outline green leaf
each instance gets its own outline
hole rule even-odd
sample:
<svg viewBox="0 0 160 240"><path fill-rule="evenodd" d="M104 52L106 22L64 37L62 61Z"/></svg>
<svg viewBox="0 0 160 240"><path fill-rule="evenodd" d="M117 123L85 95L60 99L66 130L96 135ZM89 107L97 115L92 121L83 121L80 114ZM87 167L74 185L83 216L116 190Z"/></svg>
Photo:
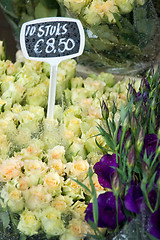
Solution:
<svg viewBox="0 0 160 240"><path fill-rule="evenodd" d="M115 145L114 144L111 136L98 124L98 126L97 127L100 133L109 147L114 151L115 149Z"/></svg>
<svg viewBox="0 0 160 240"><path fill-rule="evenodd" d="M153 77L153 82L157 82L157 81L159 77L159 68L158 68L155 73Z"/></svg>
<svg viewBox="0 0 160 240"><path fill-rule="evenodd" d="M127 109L126 111L124 104L122 102L121 106L120 117L123 125L127 112Z"/></svg>
<svg viewBox="0 0 160 240"><path fill-rule="evenodd" d="M0 6L4 12L6 14L14 18L18 18L17 17L14 13L12 2L11 0L0 0Z"/></svg>
<svg viewBox="0 0 160 240"><path fill-rule="evenodd" d="M57 8L58 10L59 6L59 5L57 1L56 0L52 1L54 0L41 0L41 2L46 8L50 9Z"/></svg>
<svg viewBox="0 0 160 240"><path fill-rule="evenodd" d="M99 215L98 217L99 214L98 212L98 208L97 195L96 190L92 180L93 171L92 170L90 166L89 168L88 174L89 176L89 180L91 188L93 203L93 214L94 222L97 226L98 222Z"/></svg>
<svg viewBox="0 0 160 240"><path fill-rule="evenodd" d="M113 137L114 135L114 133L116 129L116 126L114 121L111 121L109 118L109 125L112 131Z"/></svg>
<svg viewBox="0 0 160 240"><path fill-rule="evenodd" d="M124 177L124 173L123 170L119 169L121 168L111 167L113 168L123 177Z"/></svg>
<svg viewBox="0 0 160 240"><path fill-rule="evenodd" d="M48 8L50 9L46 8L41 2L36 6L35 11L35 18L39 18L52 17L56 17L57 15L57 11L58 13L57 9L52 9Z"/></svg>
<svg viewBox="0 0 160 240"><path fill-rule="evenodd" d="M85 189L85 190L91 194L91 191L90 190L86 185L79 181L75 179L71 178L71 180L75 181L75 182Z"/></svg>
<svg viewBox="0 0 160 240"><path fill-rule="evenodd" d="M1 107L1 112L4 112L5 110L5 108L4 108L6 104L3 104Z"/></svg>
<svg viewBox="0 0 160 240"><path fill-rule="evenodd" d="M92 229L94 230L95 234L96 235L91 235L89 236L94 236L95 239L102 240L106 240L106 239L102 234L98 228L96 224L89 219L88 222Z"/></svg>
<svg viewBox="0 0 160 240"><path fill-rule="evenodd" d="M10 222L10 218L8 212L7 211L3 212L5 211L1 212L0 213L0 217L3 223L3 227L6 228L7 228Z"/></svg>
<svg viewBox="0 0 160 240"><path fill-rule="evenodd" d="M27 236L21 233L20 236L20 240L26 240L27 238Z"/></svg>
<svg viewBox="0 0 160 240"><path fill-rule="evenodd" d="M103 147L99 144L96 138L95 139L96 145L103 151L108 153L109 150L110 152L110 150Z"/></svg>
<svg viewBox="0 0 160 240"><path fill-rule="evenodd" d="M155 237L147 232L146 233L150 240L157 240L159 239Z"/></svg>
<svg viewBox="0 0 160 240"><path fill-rule="evenodd" d="M153 175L151 179L150 178L149 183L147 187L147 192L149 193L151 190L154 184L155 179L157 172L157 170Z"/></svg>

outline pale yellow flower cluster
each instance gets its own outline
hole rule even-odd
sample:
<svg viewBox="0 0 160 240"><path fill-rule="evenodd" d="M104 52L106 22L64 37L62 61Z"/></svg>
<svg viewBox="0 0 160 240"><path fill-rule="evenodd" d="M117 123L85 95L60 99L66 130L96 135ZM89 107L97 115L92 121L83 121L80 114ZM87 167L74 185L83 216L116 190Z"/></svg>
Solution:
<svg viewBox="0 0 160 240"><path fill-rule="evenodd" d="M84 195L88 194L74 179L82 182L89 187L88 170L90 161L92 165L101 159L102 153L95 143L93 136L98 133L96 125L102 121L99 99L108 99L109 110L111 109L114 99L120 107L121 101L126 102L126 80L116 83L112 74L101 73L97 76L93 74L85 79L75 76L76 64L75 60L69 60L61 63L58 70L57 89L55 112L54 119L45 119L45 110L47 102L49 81L49 73L50 69L48 64L33 62L25 60L23 64L19 61L14 64L8 61L0 61L0 81L1 85L0 108L0 182L3 186L0 192L1 204L3 208L8 207L10 211L19 215L20 217L17 227L19 231L28 236L38 234L40 230L45 233L47 237L55 236L59 236L61 240L80 240L84 238L85 234L93 232L84 220L84 212L87 206ZM98 194L103 193L103 188L99 185L97 175L93 175L93 181ZM102 146L107 147L103 137L98 137L97 140ZM120 115L117 114L117 121Z"/></svg>
<svg viewBox="0 0 160 240"><path fill-rule="evenodd" d="M135 4L142 5L145 3L145 0L91 0L57 0L61 3L59 4L64 4L64 6L72 12L72 13L80 15L80 18L84 19L89 25L97 25L104 22L111 24L116 22L115 14L116 14L120 15L129 13L132 11Z"/></svg>

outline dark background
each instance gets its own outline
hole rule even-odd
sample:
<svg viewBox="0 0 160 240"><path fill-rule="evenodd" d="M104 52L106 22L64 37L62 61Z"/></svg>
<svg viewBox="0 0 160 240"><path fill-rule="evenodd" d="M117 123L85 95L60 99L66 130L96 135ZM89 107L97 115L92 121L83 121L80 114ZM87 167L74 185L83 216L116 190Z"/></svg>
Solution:
<svg viewBox="0 0 160 240"><path fill-rule="evenodd" d="M17 47L17 44L12 33L12 30L3 13L0 7L0 41L4 41L6 46L6 51L7 59L11 59L14 63L15 59L15 55L17 50L16 45Z"/></svg>

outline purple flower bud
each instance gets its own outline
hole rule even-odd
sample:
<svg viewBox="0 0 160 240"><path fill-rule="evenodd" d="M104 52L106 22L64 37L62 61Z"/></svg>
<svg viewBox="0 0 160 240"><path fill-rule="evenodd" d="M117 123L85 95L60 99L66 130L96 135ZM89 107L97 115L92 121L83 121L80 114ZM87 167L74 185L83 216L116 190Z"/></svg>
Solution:
<svg viewBox="0 0 160 240"><path fill-rule="evenodd" d="M128 116L126 116L122 126L122 131L125 131L129 129L129 121Z"/></svg>
<svg viewBox="0 0 160 240"><path fill-rule="evenodd" d="M136 134L137 126L137 120L134 114L135 113L132 113L131 122L131 129L134 135Z"/></svg>
<svg viewBox="0 0 160 240"><path fill-rule="evenodd" d="M142 161L142 166L143 172L146 176L150 175L150 170L148 164L146 162Z"/></svg>
<svg viewBox="0 0 160 240"><path fill-rule="evenodd" d="M119 143L121 135L122 130L122 126L119 126L118 132L117 135L117 142Z"/></svg>
<svg viewBox="0 0 160 240"><path fill-rule="evenodd" d="M151 104L151 109L154 110L156 106L156 100L154 98Z"/></svg>
<svg viewBox="0 0 160 240"><path fill-rule="evenodd" d="M112 182L111 180L112 184L112 189L115 196L118 196L120 189L120 183L119 176L117 171L114 171L113 175L112 173Z"/></svg>
<svg viewBox="0 0 160 240"><path fill-rule="evenodd" d="M109 116L109 111L107 106L106 105L105 101L103 99L101 106L101 110L102 116L104 120L107 120Z"/></svg>
<svg viewBox="0 0 160 240"><path fill-rule="evenodd" d="M146 77L145 75L142 79L141 84L142 82L142 88L143 90L146 86L147 90L149 90L150 92L151 88L150 85L146 78Z"/></svg>
<svg viewBox="0 0 160 240"><path fill-rule="evenodd" d="M125 148L126 151L128 151L128 150L131 146L132 143L131 138L132 137L128 137L128 139L126 139Z"/></svg>
<svg viewBox="0 0 160 240"><path fill-rule="evenodd" d="M132 145L128 155L127 164L130 169L133 169L135 165L136 161L135 151L135 147L136 146Z"/></svg>
<svg viewBox="0 0 160 240"><path fill-rule="evenodd" d="M139 153L141 152L143 146L144 132L142 127L141 127L138 137L136 144L136 148Z"/></svg>

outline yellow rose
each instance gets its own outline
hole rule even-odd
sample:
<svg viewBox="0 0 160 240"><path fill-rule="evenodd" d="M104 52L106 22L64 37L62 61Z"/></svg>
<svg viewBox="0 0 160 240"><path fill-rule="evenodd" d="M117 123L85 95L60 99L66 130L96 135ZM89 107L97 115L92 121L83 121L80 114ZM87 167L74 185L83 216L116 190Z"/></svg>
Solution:
<svg viewBox="0 0 160 240"><path fill-rule="evenodd" d="M79 180L84 180L84 179L86 176L88 172L89 165L87 161L88 160L83 160L81 156L75 156L77 157L73 157L73 162L70 162L66 164L66 171L68 175L68 176L75 177Z"/></svg>
<svg viewBox="0 0 160 240"><path fill-rule="evenodd" d="M36 216L33 211L29 211L26 209L20 216L20 220L17 227L21 232L28 236L32 236L33 235L38 234L38 230L40 229L41 224L39 220Z"/></svg>
<svg viewBox="0 0 160 240"><path fill-rule="evenodd" d="M4 160L0 165L0 180L5 182L11 180L13 178L18 177L21 173L21 167L23 166L23 162L20 161L13 158L6 160Z"/></svg>
<svg viewBox="0 0 160 240"><path fill-rule="evenodd" d="M40 184L37 186L33 186L30 188L23 191L23 196L25 200L25 204L28 209L31 210L36 210L41 208L45 208L51 202L52 198L51 194L48 193L45 187L44 187Z"/></svg>
<svg viewBox="0 0 160 240"><path fill-rule="evenodd" d="M133 9L134 4L134 0L115 0L116 5L117 5L122 13L128 13L132 11Z"/></svg>
<svg viewBox="0 0 160 240"><path fill-rule="evenodd" d="M42 227L45 233L49 236L55 236L63 234L65 230L63 223L61 219L61 212L52 207L49 206L41 212L40 219L41 219Z"/></svg>
<svg viewBox="0 0 160 240"><path fill-rule="evenodd" d="M74 12L80 14L81 11L84 6L88 4L91 0L64 0L64 5L68 8L72 10Z"/></svg>
<svg viewBox="0 0 160 240"><path fill-rule="evenodd" d="M48 192L52 194L52 196L54 196L60 194L61 190L61 187L63 182L63 178L59 176L59 174L53 170L51 171L44 176L43 180L43 184L45 188L47 191Z"/></svg>

